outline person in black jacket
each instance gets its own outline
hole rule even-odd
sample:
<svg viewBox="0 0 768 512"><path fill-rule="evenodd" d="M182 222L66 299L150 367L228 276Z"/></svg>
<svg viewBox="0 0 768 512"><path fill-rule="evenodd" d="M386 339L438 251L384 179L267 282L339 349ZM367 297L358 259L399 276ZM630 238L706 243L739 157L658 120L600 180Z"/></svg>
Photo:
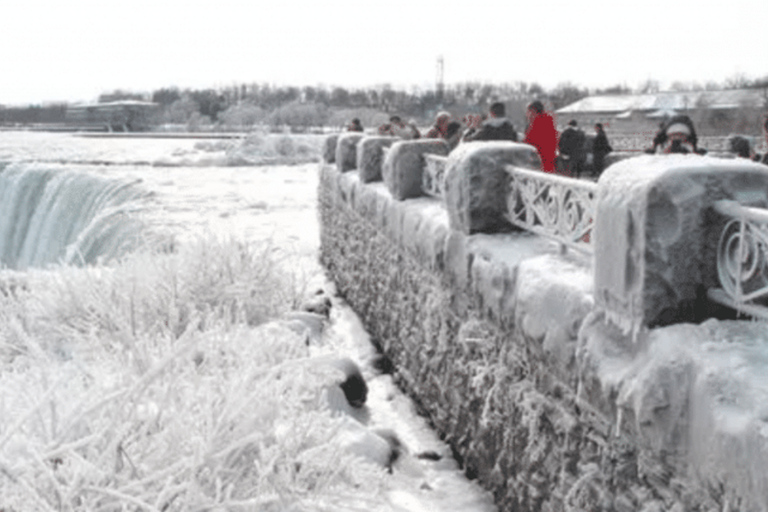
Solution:
<svg viewBox="0 0 768 512"><path fill-rule="evenodd" d="M496 102L490 106L488 119L483 122L479 129L471 128L464 137L464 141L510 140L511 141L518 141L517 133L512 123L506 116L504 103Z"/></svg>
<svg viewBox="0 0 768 512"><path fill-rule="evenodd" d="M560 157L563 164L563 173L568 176L579 178L582 171L584 159L584 147L586 136L582 130L578 128L576 120L572 120L568 123L568 127L561 133L559 140L559 147Z"/></svg>
<svg viewBox="0 0 768 512"><path fill-rule="evenodd" d="M596 132L596 135L593 141L593 145L592 149L593 155L593 167L595 176L599 176L604 169L604 157L613 150L608 140L601 123L596 123L594 127Z"/></svg>
<svg viewBox="0 0 768 512"><path fill-rule="evenodd" d="M353 118L349 124L347 126L347 131L356 132L362 132L364 131L363 127L359 118Z"/></svg>

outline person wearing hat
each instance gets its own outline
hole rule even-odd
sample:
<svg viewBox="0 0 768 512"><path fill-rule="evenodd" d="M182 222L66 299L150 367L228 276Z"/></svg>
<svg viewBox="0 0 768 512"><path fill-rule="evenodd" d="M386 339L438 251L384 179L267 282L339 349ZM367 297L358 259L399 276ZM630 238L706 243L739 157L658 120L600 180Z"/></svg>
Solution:
<svg viewBox="0 0 768 512"><path fill-rule="evenodd" d="M699 149L697 145L698 140L692 120L686 115L679 115L671 118L662 131L653 142L658 142L658 146L663 154L703 154L707 151Z"/></svg>
<svg viewBox="0 0 768 512"><path fill-rule="evenodd" d="M424 138L446 138L446 132L448 125L451 121L451 114L445 111L440 111L436 116L435 122L433 126L429 129Z"/></svg>
<svg viewBox="0 0 768 512"><path fill-rule="evenodd" d="M560 157L562 164L562 172L567 176L580 177L583 165L584 157L584 147L586 136L582 130L578 128L576 120L570 120L567 127L561 134L559 140L559 145Z"/></svg>

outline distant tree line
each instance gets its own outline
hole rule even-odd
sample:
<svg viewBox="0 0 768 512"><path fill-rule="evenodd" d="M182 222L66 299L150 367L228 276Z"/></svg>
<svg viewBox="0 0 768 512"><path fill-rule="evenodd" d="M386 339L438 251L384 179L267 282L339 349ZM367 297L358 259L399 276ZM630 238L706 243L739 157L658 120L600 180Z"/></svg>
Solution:
<svg viewBox="0 0 768 512"><path fill-rule="evenodd" d="M364 88L309 86L277 86L261 83L239 84L213 89L180 89L175 87L163 88L147 93L118 90L103 93L98 99L99 103L127 100L153 101L161 106L152 122L157 125L180 125L188 129L247 129L257 125L302 130L318 127L345 125L352 117L359 117L365 126L371 126L384 122L391 113L412 119L421 124L430 124L438 111L445 109L456 115L485 112L491 103L501 100L507 104L507 111L518 126L523 126L525 106L534 99L543 100L553 111L590 95L605 94L655 93L659 91L659 82L649 79L633 89L621 84L601 89L590 89L566 81L548 90L536 82L492 83L470 82L446 85L440 89L398 88L385 84ZM67 104L50 104L8 108L0 107L0 124L64 123ZM685 91L738 88L768 88L768 76L752 81L739 74L720 84L712 82L705 84L674 82L670 90Z"/></svg>

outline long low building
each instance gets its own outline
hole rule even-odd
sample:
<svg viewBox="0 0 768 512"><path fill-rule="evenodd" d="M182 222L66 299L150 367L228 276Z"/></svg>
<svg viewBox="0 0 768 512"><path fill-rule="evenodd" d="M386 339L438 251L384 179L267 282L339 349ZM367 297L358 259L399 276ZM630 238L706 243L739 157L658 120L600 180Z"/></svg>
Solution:
<svg viewBox="0 0 768 512"><path fill-rule="evenodd" d="M646 94L606 95L587 97L555 111L562 124L573 118L583 125L587 125L599 122L618 130L634 130L656 126L661 122L678 114L687 114L704 129L732 131L752 131L753 123L755 131L759 130L759 119L768 108L768 92L764 89L732 89L734 90L706 91L667 92Z"/></svg>
<svg viewBox="0 0 768 512"><path fill-rule="evenodd" d="M102 128L106 131L122 131L126 132L147 130L151 124L152 117L159 111L159 104L151 102L132 100L121 100L119 101L68 106L65 116L66 123L77 126L95 128Z"/></svg>

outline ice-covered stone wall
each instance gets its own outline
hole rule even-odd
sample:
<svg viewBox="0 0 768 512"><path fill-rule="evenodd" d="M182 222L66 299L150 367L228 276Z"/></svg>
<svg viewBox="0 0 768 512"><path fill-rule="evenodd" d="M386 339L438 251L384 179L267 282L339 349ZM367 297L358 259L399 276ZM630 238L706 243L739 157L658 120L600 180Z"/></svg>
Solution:
<svg viewBox="0 0 768 512"><path fill-rule="evenodd" d="M365 145L365 138L336 148L334 165L326 159L320 170L321 260L340 292L362 318L382 352L393 361L399 383L409 392L452 447L470 475L492 490L501 511L611 511L768 510L768 435L763 424L768 415L768 384L762 383L760 362L768 360L768 336L751 322L712 319L700 324L684 323L720 311L703 301L698 286L709 286L707 223L714 223L708 202L724 197L758 205L768 203L768 168L728 166L701 157L633 159L606 171L598 187L598 215L595 231L595 257L560 250L559 244L487 217L502 213L503 164L529 165L538 162L525 145L510 143L469 143L448 158L446 202L414 193L412 172L420 172L418 154L434 151L423 143L399 142L395 152L357 157L356 162L369 166L364 173L348 166L357 147L376 152L391 144L379 138ZM377 167L402 165L383 181L376 181ZM406 154L402 162L387 161Z"/></svg>

